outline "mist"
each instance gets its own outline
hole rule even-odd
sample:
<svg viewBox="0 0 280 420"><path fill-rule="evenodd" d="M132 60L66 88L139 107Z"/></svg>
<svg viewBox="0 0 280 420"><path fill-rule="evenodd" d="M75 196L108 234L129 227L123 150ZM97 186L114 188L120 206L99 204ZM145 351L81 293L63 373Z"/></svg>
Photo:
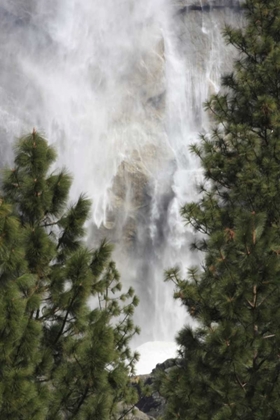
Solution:
<svg viewBox="0 0 280 420"><path fill-rule="evenodd" d="M209 8L191 7L196 2L164 0L105 0L50 0L1 1L0 9L1 62L0 75L0 132L1 166L11 163L13 155L12 146L16 138L35 128L43 133L58 152L57 167L65 166L73 175L71 201L84 191L93 202L91 218L88 223L88 241L91 247L97 245L104 236L115 244L114 256L121 274L124 287L132 284L141 300L134 319L143 331L137 343L156 340L171 341L183 323L190 322L184 310L173 299L172 285L163 282L165 269L178 264L184 276L188 267L200 263L200 257L188 250L194 233L185 226L180 214L182 205L197 198L196 186L203 176L199 163L190 153L189 146L199 140L199 133L209 131L210 124L209 117L203 110L203 102L213 93L218 92L221 74L231 68L233 53L222 39L221 30L225 23L240 24L242 17L235 1L221 2L222 8L212 7L209 0Z"/></svg>

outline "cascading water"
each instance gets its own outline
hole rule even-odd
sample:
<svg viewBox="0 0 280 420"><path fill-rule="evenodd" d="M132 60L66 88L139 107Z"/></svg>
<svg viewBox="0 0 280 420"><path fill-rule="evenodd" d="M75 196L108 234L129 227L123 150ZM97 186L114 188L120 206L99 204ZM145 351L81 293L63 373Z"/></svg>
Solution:
<svg viewBox="0 0 280 420"><path fill-rule="evenodd" d="M185 312L172 300L172 285L163 284L164 269L177 264L184 269L197 261L188 249L193 233L184 227L179 212L184 202L195 199L195 183L201 176L198 162L189 154L189 145L198 140L198 133L208 129L207 115L202 111L202 104L210 94L218 89L221 73L226 71L232 51L224 45L220 32L225 22L237 24L241 19L237 0L200 2L161 0L105 0L27 0L23 2L8 0L2 0L0 7L0 61L0 126L2 165L11 160L13 139L35 127L45 132L47 138L58 149L59 165L64 165L75 175L71 195L73 199L81 192L86 192L93 201L92 219L88 227L89 242L95 243L104 235L117 244L115 256L125 284L133 284L141 300L136 316L136 323L142 327L140 342L151 340L172 340L176 332L186 320Z"/></svg>

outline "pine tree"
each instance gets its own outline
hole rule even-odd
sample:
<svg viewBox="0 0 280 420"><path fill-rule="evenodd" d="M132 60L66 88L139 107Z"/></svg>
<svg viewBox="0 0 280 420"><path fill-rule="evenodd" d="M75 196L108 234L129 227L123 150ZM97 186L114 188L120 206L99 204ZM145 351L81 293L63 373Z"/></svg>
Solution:
<svg viewBox="0 0 280 420"><path fill-rule="evenodd" d="M44 387L37 387L34 381L34 373L41 360L39 349L40 345L41 329L37 321L28 317L27 309L32 303L33 298L30 292L35 286L35 277L28 272L24 256L23 239L19 222L12 213L12 207L0 199L0 206L0 325L0 410L1 418L10 419L22 418L39 419L44 415L45 409L44 400L45 396Z"/></svg>
<svg viewBox="0 0 280 420"><path fill-rule="evenodd" d="M201 144L193 146L192 150L200 159L204 169L205 181L200 187L200 198L198 202L187 204L181 212L185 220L198 234L192 248L205 253L203 268L192 267L186 280L182 280L178 269L168 270L166 278L176 284L175 297L181 300L190 315L198 322L197 327L187 326L179 332L177 340L181 347L178 366L159 380L161 393L167 398L166 419L210 420L241 419L275 420L280 417L280 305L280 182L280 0L247 0L244 4L244 12L247 18L247 26L243 30L226 27L224 33L227 42L236 47L240 54L232 73L222 78L223 92L211 98L205 108L214 115L215 125L211 136L202 136Z"/></svg>
<svg viewBox="0 0 280 420"><path fill-rule="evenodd" d="M95 419L104 420L116 418L120 401L129 404L135 403L136 395L131 386L129 377L133 372L137 354L130 353L129 339L140 330L132 323L133 312L139 301L131 287L127 293L121 293L121 284L115 264L111 259L112 247L104 240L97 250L89 250L84 243L85 225L90 209L90 201L82 194L77 202L67 207L68 194L72 179L67 171L49 172L56 156L54 149L35 131L19 140L15 149L15 165L13 169L6 170L2 185L3 194L0 209L0 222L2 227L2 242L0 316L0 343L6 363L1 378L0 419L47 419L51 420L68 419L86 420Z"/></svg>

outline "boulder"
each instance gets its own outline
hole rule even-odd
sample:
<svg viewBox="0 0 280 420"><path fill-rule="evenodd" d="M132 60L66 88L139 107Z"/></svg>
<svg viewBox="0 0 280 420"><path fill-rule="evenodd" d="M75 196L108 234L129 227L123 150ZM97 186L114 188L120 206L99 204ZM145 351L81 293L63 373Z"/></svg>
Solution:
<svg viewBox="0 0 280 420"><path fill-rule="evenodd" d="M139 410L152 418L156 419L161 417L164 413L165 405L165 399L156 390L154 385L156 373L161 370L167 372L171 370L175 364L179 364L179 359L171 358L162 363L156 365L155 369L153 369L152 373L148 375L140 375L138 379L141 379L145 386L150 386L152 391L149 396L142 396L139 401L136 405Z"/></svg>
<svg viewBox="0 0 280 420"><path fill-rule="evenodd" d="M129 410L129 407L125 407L121 402L119 405L119 418L123 418L120 416L124 416L125 420L155 420L154 418L145 413L141 411L136 407L132 410ZM127 411L127 414L124 413Z"/></svg>

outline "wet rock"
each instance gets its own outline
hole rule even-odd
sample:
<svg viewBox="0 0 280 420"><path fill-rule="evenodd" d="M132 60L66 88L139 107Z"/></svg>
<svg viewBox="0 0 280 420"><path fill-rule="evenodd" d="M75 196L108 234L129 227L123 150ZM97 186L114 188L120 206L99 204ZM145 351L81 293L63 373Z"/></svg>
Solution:
<svg viewBox="0 0 280 420"><path fill-rule="evenodd" d="M138 409L147 415L152 417L156 419L161 417L164 413L165 407L165 400L155 389L154 384L155 380L155 376L159 370L167 372L180 362L178 359L171 358L162 363L156 365L155 369L148 375L140 375L139 378L144 384L146 386L151 386L151 394L148 396L142 396L139 401L136 405Z"/></svg>
<svg viewBox="0 0 280 420"><path fill-rule="evenodd" d="M154 31L155 40L153 45L136 57L133 65L120 83L129 84L129 89L124 104L125 108L122 113L116 116L116 141L128 143L128 153L118 167L111 187L108 193L110 206L107 212L107 220L101 228L101 234L133 252L133 245L138 234L139 220L144 220L150 217L153 195L152 188L154 180L154 173L158 175L161 171L166 173L171 168L174 157L165 132L166 101L169 101L166 83L166 54L170 54L170 46L165 46L162 36L150 23L150 27L143 29L143 37ZM231 68L233 55L230 47L223 45L220 40L222 27L227 23L236 25L238 10L240 2L236 0L173 0L174 10L182 12L181 16L174 17L174 32L177 41L172 47L180 52L192 66L186 69L192 90L196 86L197 92L190 92L193 98L191 106L194 117L193 126L202 126L206 117L201 105L206 98L218 91L219 87L217 82L222 64L225 72ZM220 45L220 57L217 61L213 48L215 44ZM208 91L200 91L199 86L204 86ZM197 12L184 14L183 10ZM130 148L134 141L136 146L134 150ZM209 11L212 13L200 13Z"/></svg>
<svg viewBox="0 0 280 420"><path fill-rule="evenodd" d="M154 418L146 414L141 411L136 409L136 413L135 413L131 416L131 420L154 420ZM129 417L128 418L129 420Z"/></svg>
<svg viewBox="0 0 280 420"><path fill-rule="evenodd" d="M137 405L138 408L147 415L151 418L155 418L156 419L164 414L165 402L164 398L160 396L158 392L153 392L151 396L148 397L144 397Z"/></svg>
<svg viewBox="0 0 280 420"><path fill-rule="evenodd" d="M186 13L195 11L204 12L208 12L225 9L227 8L231 9L240 10L241 6L242 0L210 0L212 1L206 0L179 0L177 1L175 0L174 3L178 8L180 13Z"/></svg>
<svg viewBox="0 0 280 420"><path fill-rule="evenodd" d="M137 407L132 410L130 410L130 407L126 407L121 402L119 405L119 410L120 416L124 415L124 413L127 413L124 418L127 420L155 420L155 419L147 414L146 414L137 408Z"/></svg>

